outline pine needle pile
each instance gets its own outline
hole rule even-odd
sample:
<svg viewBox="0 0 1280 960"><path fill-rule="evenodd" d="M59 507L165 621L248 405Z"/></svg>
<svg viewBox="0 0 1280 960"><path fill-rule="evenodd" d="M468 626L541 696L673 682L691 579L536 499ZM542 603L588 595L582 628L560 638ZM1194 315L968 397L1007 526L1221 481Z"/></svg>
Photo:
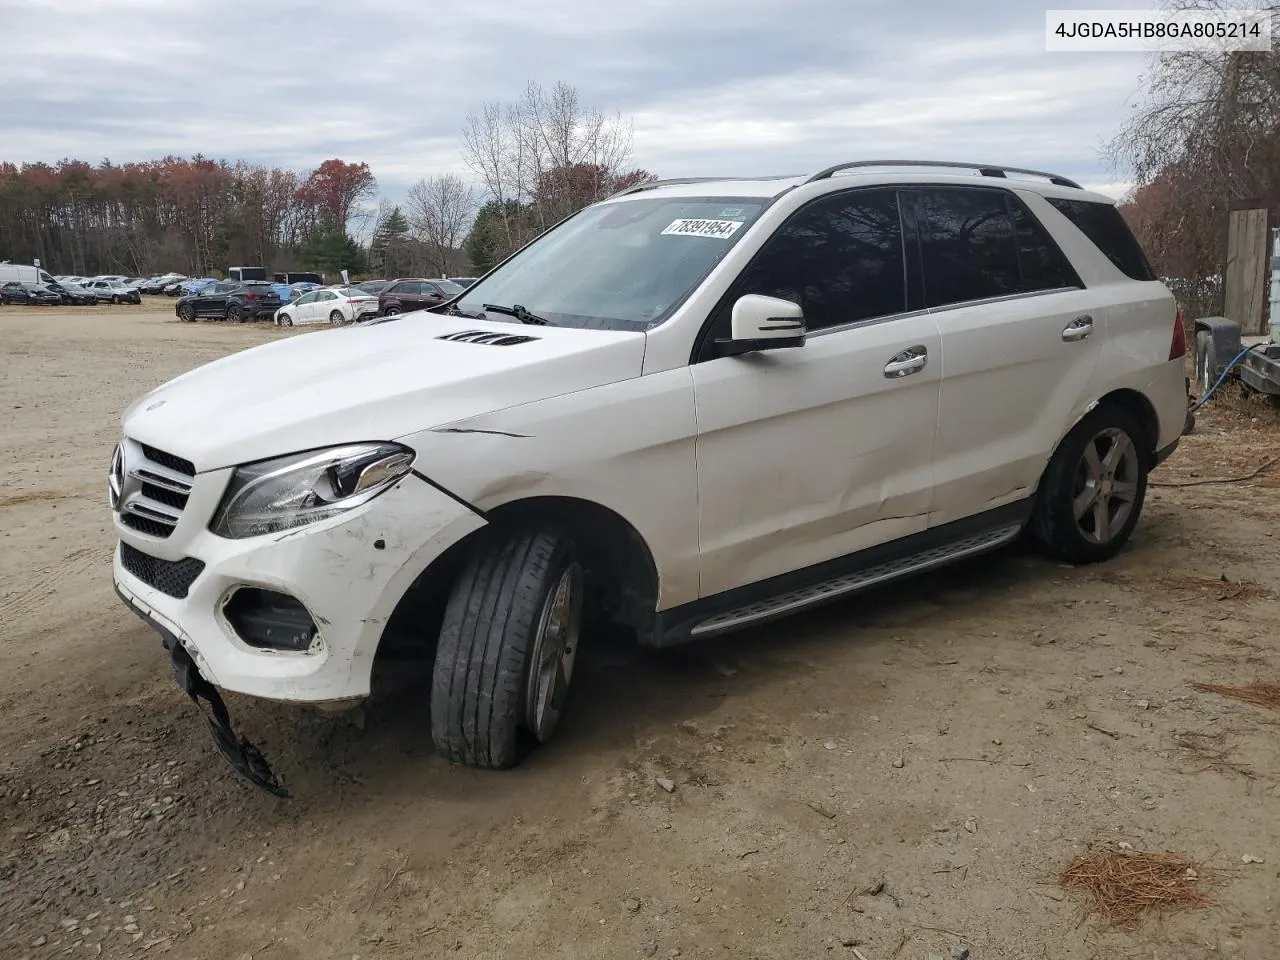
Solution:
<svg viewBox="0 0 1280 960"><path fill-rule="evenodd" d="M1065 889L1083 894L1087 898L1086 910L1097 914L1116 926L1129 927L1137 925L1149 914L1176 910L1205 908L1214 904L1202 887L1213 879L1199 866L1178 854L1095 847L1072 860L1058 881Z"/></svg>
<svg viewBox="0 0 1280 960"><path fill-rule="evenodd" d="M1272 683L1256 681L1244 686L1234 686L1215 684L1196 683L1191 686L1198 691L1213 693L1248 703L1280 711L1280 683Z"/></svg>

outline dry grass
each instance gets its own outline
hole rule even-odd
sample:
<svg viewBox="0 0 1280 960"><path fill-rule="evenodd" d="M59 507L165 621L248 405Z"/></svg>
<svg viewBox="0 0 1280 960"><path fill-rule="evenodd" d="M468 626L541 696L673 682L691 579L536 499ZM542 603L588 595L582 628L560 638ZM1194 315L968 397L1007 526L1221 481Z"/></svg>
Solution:
<svg viewBox="0 0 1280 960"><path fill-rule="evenodd" d="M1257 681L1244 686L1234 686L1217 684L1197 683L1191 684L1194 689L1201 692L1213 693L1244 702L1280 711L1280 683Z"/></svg>
<svg viewBox="0 0 1280 960"><path fill-rule="evenodd" d="M1086 910L1097 914L1115 926L1130 927L1137 925L1149 914L1176 910L1201 909L1214 905L1202 887L1213 880L1200 865L1174 853L1127 850L1095 847L1074 859L1059 877L1059 884L1066 889L1084 894L1087 899Z"/></svg>
<svg viewBox="0 0 1280 960"><path fill-rule="evenodd" d="M1235 773L1252 780L1255 776L1250 767L1235 760L1238 747L1227 743L1228 731L1221 731L1213 734L1193 731L1184 731L1176 734L1173 741L1175 745L1195 759L1201 765L1192 773L1199 773L1211 771L1222 773Z"/></svg>

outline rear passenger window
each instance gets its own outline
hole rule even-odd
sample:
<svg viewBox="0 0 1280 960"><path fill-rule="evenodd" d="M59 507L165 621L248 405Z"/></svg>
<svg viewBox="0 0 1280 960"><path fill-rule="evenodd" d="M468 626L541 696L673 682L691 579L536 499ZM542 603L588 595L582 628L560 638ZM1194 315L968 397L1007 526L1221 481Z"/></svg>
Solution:
<svg viewBox="0 0 1280 960"><path fill-rule="evenodd" d="M1046 198L1050 204L1065 216L1090 239L1107 258L1128 277L1135 280L1148 281L1157 279L1138 242L1117 208L1109 203L1059 198Z"/></svg>
<svg viewBox="0 0 1280 960"><path fill-rule="evenodd" d="M957 188L920 188L917 193L919 203L926 304L932 307L1071 286L1082 286L1073 268L1040 223L1017 199L1004 190Z"/></svg>
<svg viewBox="0 0 1280 960"><path fill-rule="evenodd" d="M772 236L741 276L735 295L758 294L786 299L801 304L809 331L905 311L906 291L902 228L895 189L853 191L820 199L799 211Z"/></svg>

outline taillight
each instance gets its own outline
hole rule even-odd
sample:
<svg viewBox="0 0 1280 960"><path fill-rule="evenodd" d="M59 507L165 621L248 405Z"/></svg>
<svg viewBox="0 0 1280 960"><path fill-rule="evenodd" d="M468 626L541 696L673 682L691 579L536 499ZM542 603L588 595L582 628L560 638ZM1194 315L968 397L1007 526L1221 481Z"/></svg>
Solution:
<svg viewBox="0 0 1280 960"><path fill-rule="evenodd" d="M258 299L259 294L247 293L243 295L243 299L252 301Z"/></svg>
<svg viewBox="0 0 1280 960"><path fill-rule="evenodd" d="M1169 360L1180 358L1186 355L1187 351L1187 346L1185 333L1180 308L1175 312L1175 322L1171 346L1169 356Z"/></svg>

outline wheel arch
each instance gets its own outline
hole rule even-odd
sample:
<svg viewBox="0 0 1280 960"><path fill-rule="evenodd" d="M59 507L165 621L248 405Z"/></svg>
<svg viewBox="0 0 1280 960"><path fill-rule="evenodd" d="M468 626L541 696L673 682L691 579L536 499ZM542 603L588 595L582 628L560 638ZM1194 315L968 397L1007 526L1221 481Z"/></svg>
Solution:
<svg viewBox="0 0 1280 960"><path fill-rule="evenodd" d="M1091 407L1090 411L1107 405L1124 409L1136 417L1142 425L1146 434L1141 448L1148 457L1147 468L1154 466L1160 429L1160 420L1154 404L1145 394L1131 388L1118 388L1104 395Z"/></svg>
<svg viewBox="0 0 1280 960"><path fill-rule="evenodd" d="M556 526L566 530L578 548L596 609L607 620L635 629L639 636L646 636L654 621L660 577L653 553L644 538L631 523L615 511L593 501L565 496L536 496L507 502L486 512L486 523L447 548L415 578L394 607L379 643L377 655L380 659L411 651L417 656L434 647L448 593L473 547L506 531L533 524Z"/></svg>

